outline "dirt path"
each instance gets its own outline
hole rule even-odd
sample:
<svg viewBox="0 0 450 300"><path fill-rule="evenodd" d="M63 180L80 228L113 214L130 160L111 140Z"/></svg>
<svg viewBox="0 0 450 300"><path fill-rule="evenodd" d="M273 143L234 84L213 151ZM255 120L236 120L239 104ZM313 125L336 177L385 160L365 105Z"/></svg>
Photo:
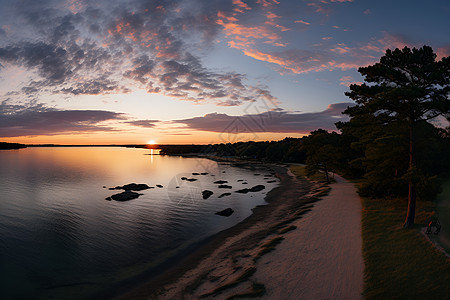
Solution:
<svg viewBox="0 0 450 300"><path fill-rule="evenodd" d="M294 223L297 229L284 234L285 239L274 251L263 256L258 262L256 267L257 271L253 276L254 280L264 284L266 289L265 299L361 299L361 294L363 290L363 274L364 264L362 256L361 225L361 203L353 184L339 176L335 176L336 182L331 185L332 189L330 194L315 204L313 210Z"/></svg>

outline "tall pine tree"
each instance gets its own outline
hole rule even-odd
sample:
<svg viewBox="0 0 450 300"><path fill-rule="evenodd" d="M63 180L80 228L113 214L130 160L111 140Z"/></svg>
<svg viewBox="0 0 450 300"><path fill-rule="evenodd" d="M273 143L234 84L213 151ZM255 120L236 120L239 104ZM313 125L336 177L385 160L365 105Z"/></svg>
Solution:
<svg viewBox="0 0 450 300"><path fill-rule="evenodd" d="M408 203L407 216L404 224L405 228L413 226L415 215L417 178L420 178L420 171L417 167L415 150L416 144L416 131L420 124L442 115L448 116L450 109L450 57L444 58L440 61L436 60L436 55L431 47L425 46L419 49L406 47L402 49L388 50L378 63L367 67L362 67L357 70L364 76L365 83L358 85L350 85L350 91L345 94L358 104L349 108L344 112L352 118L365 116L381 120L386 125L395 124L407 129L402 132L408 142L408 149L404 154L408 160L408 171L405 175L408 182Z"/></svg>

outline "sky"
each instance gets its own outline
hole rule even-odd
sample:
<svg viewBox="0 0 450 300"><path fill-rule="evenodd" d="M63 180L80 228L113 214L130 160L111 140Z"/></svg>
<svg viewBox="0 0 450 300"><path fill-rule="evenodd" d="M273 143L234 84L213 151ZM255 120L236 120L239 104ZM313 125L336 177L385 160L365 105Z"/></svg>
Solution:
<svg viewBox="0 0 450 300"><path fill-rule="evenodd" d="M358 67L377 63L387 49L431 45L439 58L450 55L450 41L448 33L450 26L450 2L446 0L371 1L355 0L170 0L166 1L122 0L0 0L0 141L34 144L144 144L151 140L161 144L221 143L254 140L278 140L288 137L300 137L316 129L336 130L334 123L348 120L342 112L353 103L344 93L349 90L349 85L361 83L363 79L357 71Z"/></svg>

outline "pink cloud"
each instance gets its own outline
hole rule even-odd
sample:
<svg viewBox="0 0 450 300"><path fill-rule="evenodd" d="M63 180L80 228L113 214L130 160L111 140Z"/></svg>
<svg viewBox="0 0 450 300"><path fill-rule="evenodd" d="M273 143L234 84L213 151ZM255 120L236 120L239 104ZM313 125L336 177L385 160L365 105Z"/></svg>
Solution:
<svg viewBox="0 0 450 300"><path fill-rule="evenodd" d="M347 87L351 85L351 84L355 84L360 85L363 83L355 81L353 77L351 76L344 76L338 81L340 81L340 85L347 86Z"/></svg>
<svg viewBox="0 0 450 300"><path fill-rule="evenodd" d="M257 3L263 6L264 7L269 7L271 6L280 4L280 2L276 0L257 0Z"/></svg>
<svg viewBox="0 0 450 300"><path fill-rule="evenodd" d="M297 20L293 22L296 23L300 23L306 25L310 25L311 23L301 20Z"/></svg>
<svg viewBox="0 0 450 300"><path fill-rule="evenodd" d="M274 13L270 12L269 11L266 15L267 19L272 20L272 21L278 18L282 18Z"/></svg>
<svg viewBox="0 0 450 300"><path fill-rule="evenodd" d="M241 0L232 0L232 4L235 6L234 11L241 13L245 12L243 11L246 10L251 10L251 9L246 3Z"/></svg>
<svg viewBox="0 0 450 300"><path fill-rule="evenodd" d="M441 47L436 50L437 58L439 60L440 60L444 57L450 56L450 45L446 45L448 46Z"/></svg>

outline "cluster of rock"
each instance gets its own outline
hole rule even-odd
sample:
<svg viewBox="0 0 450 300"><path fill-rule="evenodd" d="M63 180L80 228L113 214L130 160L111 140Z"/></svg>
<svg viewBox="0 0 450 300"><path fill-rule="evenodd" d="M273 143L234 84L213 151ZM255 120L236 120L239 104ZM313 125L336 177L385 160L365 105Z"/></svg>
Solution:
<svg viewBox="0 0 450 300"><path fill-rule="evenodd" d="M108 189L111 190L124 190L123 192L116 194L106 198L105 200L126 201L138 198L141 194L135 191L139 191L156 188L145 184L141 184L131 183L121 186L117 186ZM250 188L246 188L234 191L237 193L245 194L251 192L258 192L265 189L265 185L257 185ZM229 182L225 180L218 180L213 183L218 184L218 188L225 189L232 189L232 186L225 184ZM223 210L215 213L215 214L228 217L234 213L234 210L230 208L227 208ZM215 192L208 190L203 190L202 195L203 199L207 199L212 196ZM199 180L197 178L193 178L181 177L181 181L182 180L191 182ZM191 174L194 176L205 175L209 174L206 172L199 173L195 172ZM230 196L232 193L223 193L217 197L222 198L226 196ZM242 184L248 184L244 179L240 179L236 181ZM273 174L268 175L264 175L264 179L270 179L269 177L273 176ZM266 183L271 183L276 182L276 180L271 180ZM157 184L156 187L163 188L162 185ZM260 174L256 173L253 175L258 176L262 174ZM225 174L225 171L221 172Z"/></svg>
<svg viewBox="0 0 450 300"><path fill-rule="evenodd" d="M112 188L109 188L109 190L124 190L124 192L112 195L112 196L105 198L105 199L109 201L113 200L118 201L126 201L138 198L142 194L134 192L132 191L140 191L148 189L153 189L154 187L149 186L146 184L141 184L132 183L121 186L117 186ZM157 187L162 188L163 188L163 186L158 184Z"/></svg>
<svg viewBox="0 0 450 300"><path fill-rule="evenodd" d="M122 190L120 189L127 191L139 191L153 188L155 187L151 187L146 184L141 184L132 183L121 186L117 186L113 188L109 188L109 190Z"/></svg>

